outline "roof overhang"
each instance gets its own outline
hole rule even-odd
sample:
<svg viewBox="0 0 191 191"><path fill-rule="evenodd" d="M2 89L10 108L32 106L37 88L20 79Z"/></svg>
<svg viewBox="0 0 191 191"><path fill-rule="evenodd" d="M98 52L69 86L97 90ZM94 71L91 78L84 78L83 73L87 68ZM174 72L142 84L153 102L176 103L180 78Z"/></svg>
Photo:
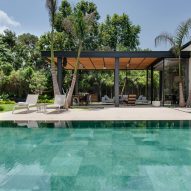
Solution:
<svg viewBox="0 0 191 191"><path fill-rule="evenodd" d="M104 70L102 69L113 70L115 67L115 58L119 58L120 63L119 67L122 71L124 69L139 70L143 70L148 68L161 60L165 58L175 58L171 51L143 51L129 52L111 51L107 52L103 51L82 51L80 57L80 64L79 69L86 70ZM54 59L56 64L58 58L62 58L64 63L65 60L65 64L63 64L64 68L69 70L73 70L76 62L77 52L73 51L55 51L54 54L55 59ZM41 51L42 57L48 58L47 59L47 60L49 63L51 54L50 51ZM182 51L181 57L184 58L189 58L190 56L190 51Z"/></svg>

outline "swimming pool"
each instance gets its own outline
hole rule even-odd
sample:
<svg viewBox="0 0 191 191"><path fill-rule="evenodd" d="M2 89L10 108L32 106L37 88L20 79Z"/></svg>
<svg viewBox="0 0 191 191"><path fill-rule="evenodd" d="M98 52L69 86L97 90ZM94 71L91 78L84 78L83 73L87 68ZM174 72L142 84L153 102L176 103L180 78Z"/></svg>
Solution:
<svg viewBox="0 0 191 191"><path fill-rule="evenodd" d="M191 190L191 130L190 121L107 121L96 122L92 121L86 122L58 122L53 123L21 122L14 123L12 122L0 122L0 190L43 190L47 191L51 190L82 191L147 191L161 191L165 190L182 191Z"/></svg>

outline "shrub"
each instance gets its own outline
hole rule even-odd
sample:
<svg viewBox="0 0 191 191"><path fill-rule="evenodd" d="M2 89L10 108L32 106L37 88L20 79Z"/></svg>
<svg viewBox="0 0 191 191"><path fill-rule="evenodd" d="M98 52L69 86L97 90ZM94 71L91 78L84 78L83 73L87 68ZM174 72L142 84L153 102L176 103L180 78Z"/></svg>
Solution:
<svg viewBox="0 0 191 191"><path fill-rule="evenodd" d="M4 110L3 106L0 106L0 111L4 111Z"/></svg>
<svg viewBox="0 0 191 191"><path fill-rule="evenodd" d="M53 103L55 101L48 99L40 99L39 98L38 103Z"/></svg>
<svg viewBox="0 0 191 191"><path fill-rule="evenodd" d="M8 100L9 96L8 94L2 94L1 96L0 94L0 99L4 100Z"/></svg>
<svg viewBox="0 0 191 191"><path fill-rule="evenodd" d="M0 104L15 104L15 101L7 100L0 100Z"/></svg>

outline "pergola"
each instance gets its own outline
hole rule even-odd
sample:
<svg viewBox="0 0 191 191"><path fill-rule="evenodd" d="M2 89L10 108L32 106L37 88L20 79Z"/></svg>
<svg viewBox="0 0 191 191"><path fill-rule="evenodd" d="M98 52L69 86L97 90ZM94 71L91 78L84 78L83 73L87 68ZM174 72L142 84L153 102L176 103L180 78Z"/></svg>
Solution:
<svg viewBox="0 0 191 191"><path fill-rule="evenodd" d="M103 51L85 51L81 52L79 70L114 70L114 82L115 86L114 90L115 94L115 106L119 108L119 70L147 70L147 88L148 86L148 70L151 70L151 92L150 90L151 103L153 100L153 72L154 66L160 62L163 66L164 69L164 58L175 58L171 51L145 51L127 52L111 51L107 52ZM77 56L77 52L73 51L55 51L54 54L55 58L54 59L56 65L58 69L57 76L58 74L58 82L60 90L62 90L62 86L63 80L62 71L63 69L68 70L73 70L76 60ZM45 57L48 62L50 62L50 58L51 54L50 51L41 51L42 57ZM190 51L182 51L181 58L190 58ZM163 85L164 78L162 70L160 73L160 90L162 90ZM160 91L160 96L162 99L162 91Z"/></svg>

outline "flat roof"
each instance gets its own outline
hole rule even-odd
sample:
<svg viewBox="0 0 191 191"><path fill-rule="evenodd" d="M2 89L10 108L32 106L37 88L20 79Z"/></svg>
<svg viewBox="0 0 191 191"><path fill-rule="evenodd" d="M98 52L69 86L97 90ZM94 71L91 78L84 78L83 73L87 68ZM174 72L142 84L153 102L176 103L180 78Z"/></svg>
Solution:
<svg viewBox="0 0 191 191"><path fill-rule="evenodd" d="M171 51L139 51L131 52L111 51L83 51L81 52L79 69L84 70L114 70L115 66L115 58L119 58L119 64L120 62L119 69L122 70L128 69L135 70L144 70L148 68L158 62L164 58L175 58ZM77 52L73 51L55 51L54 54L55 58L54 59L55 63L57 63L57 57L61 57L65 63L63 67L68 70L73 70L76 62ZM42 57L46 58L49 63L50 61L50 51L42 51L41 53ZM190 56L190 52L188 51L183 51L181 56L184 58L189 58Z"/></svg>

